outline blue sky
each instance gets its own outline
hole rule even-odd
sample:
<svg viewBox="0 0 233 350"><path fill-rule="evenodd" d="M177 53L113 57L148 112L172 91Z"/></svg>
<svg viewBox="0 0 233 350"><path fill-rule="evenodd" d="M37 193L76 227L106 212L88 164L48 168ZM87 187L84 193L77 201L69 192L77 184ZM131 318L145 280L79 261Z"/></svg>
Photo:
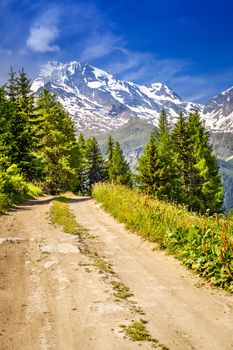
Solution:
<svg viewBox="0 0 233 350"><path fill-rule="evenodd" d="M5 83L11 64L16 71L23 67L31 78L35 77L41 66L50 60L66 62L73 60L82 60L116 75L120 78L142 84L156 82L162 82L167 84L172 88L184 99L204 103L221 91L233 85L233 27L232 23L233 7L233 0L159 0L94 0L90 1L58 0L0 0L0 84Z"/></svg>

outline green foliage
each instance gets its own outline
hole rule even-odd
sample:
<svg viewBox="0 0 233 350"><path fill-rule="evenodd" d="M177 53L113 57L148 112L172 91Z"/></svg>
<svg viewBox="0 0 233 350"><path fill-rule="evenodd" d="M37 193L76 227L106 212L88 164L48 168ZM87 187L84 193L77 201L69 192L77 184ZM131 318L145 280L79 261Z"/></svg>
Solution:
<svg viewBox="0 0 233 350"><path fill-rule="evenodd" d="M107 150L106 152L107 156L107 160L108 168L112 167L111 166L112 158L113 156L114 142L111 135L109 135L107 142Z"/></svg>
<svg viewBox="0 0 233 350"><path fill-rule="evenodd" d="M188 177L187 189L188 199L187 203L190 209L202 212L203 213L207 210L212 214L215 212L220 212L222 208L223 187L218 169L217 160L213 153L211 148L208 144L209 136L205 131L199 117L198 113L193 113L189 115L186 127L188 138L188 147L189 161L186 165L189 172Z"/></svg>
<svg viewBox="0 0 233 350"><path fill-rule="evenodd" d="M109 159L108 160L108 176L109 180L115 182L113 183L129 185L131 184L131 174L129 166L126 160L125 159L121 148L119 142L118 143L117 141L115 145L112 144L111 154L111 158Z"/></svg>
<svg viewBox="0 0 233 350"><path fill-rule="evenodd" d="M10 147L10 152L8 152L8 157L10 158L11 164L16 163L23 174L26 180L34 180L40 178L40 165L35 155L38 147L38 137L36 137L36 128L39 122L37 118L35 107L33 93L32 95L30 81L22 68L18 75L11 69L8 84L6 87L6 94L8 98L8 109L10 108L11 112L7 124L8 140L8 144Z"/></svg>
<svg viewBox="0 0 233 350"><path fill-rule="evenodd" d="M75 180L76 172L75 167L78 161L75 156L76 152L78 151L75 143L74 126L68 114L64 110L60 103L56 102L55 97L52 93L45 89L39 96L37 102L38 113L41 115L43 121L42 128L42 136L40 154L44 167L44 187L46 191L53 194L72 189Z"/></svg>
<svg viewBox="0 0 233 350"><path fill-rule="evenodd" d="M86 177L85 173L86 161L86 145L84 137L82 133L80 133L77 140L76 144L77 148L78 160L76 168L76 176L74 189L76 193L84 194L86 191Z"/></svg>
<svg viewBox="0 0 233 350"><path fill-rule="evenodd" d="M90 194L93 185L97 182L105 181L107 178L107 166L104 160L98 143L95 137L85 140L81 133L78 138L77 145L78 150L80 155L78 168L77 169L76 185L75 188L77 192L84 194Z"/></svg>
<svg viewBox="0 0 233 350"><path fill-rule="evenodd" d="M23 69L17 74L11 69L8 83L4 88L0 88L0 127L1 131L0 136L0 178L1 208L5 209L12 204L23 200L31 195L42 194L36 183L40 183L47 192L55 193L73 188L78 173L80 156L78 147L75 142L74 128L71 120L60 104L55 100L55 96L46 90L42 92L36 101L31 90L31 86L30 81Z"/></svg>
<svg viewBox="0 0 233 350"><path fill-rule="evenodd" d="M136 177L138 186L145 192L160 199L164 199L187 205L188 209L203 213L207 210L212 214L215 212L221 212L222 208L223 185L219 174L217 160L208 144L209 138L202 125L198 113L191 113L186 121L181 113L171 135L168 122L165 112L161 112L158 129L152 133L150 138L138 162L138 173Z"/></svg>
<svg viewBox="0 0 233 350"><path fill-rule="evenodd" d="M220 286L233 292L233 220L218 216L210 216L206 217L191 213L182 207L166 203L142 194L125 187L111 184L97 184L93 190L93 197L102 204L104 208L120 221L126 224L128 228L141 234L144 238L157 243L162 249L166 249L180 259L183 263L197 272L215 285Z"/></svg>
<svg viewBox="0 0 233 350"><path fill-rule="evenodd" d="M147 142L148 138L150 137L150 133L153 131L154 127L150 124L143 120L138 118L130 118L127 124L124 125L115 130L111 131L111 136L114 140L119 142L124 153L125 157L130 158L130 166L134 169L136 157L133 158L129 156L133 154L139 153ZM95 132L98 142L100 143L101 149L105 152L108 141L109 134L103 132L96 134Z"/></svg>
<svg viewBox="0 0 233 350"><path fill-rule="evenodd" d="M22 174L15 163L7 168L3 170L0 165L0 212L4 211L10 206L21 202L29 198L36 196L41 195L42 191L39 187L31 183L26 182Z"/></svg>
<svg viewBox="0 0 233 350"><path fill-rule="evenodd" d="M102 181L106 179L106 169L102 153L101 152L99 145L95 137L86 140L86 154L85 152L86 159L86 170L87 184L87 188L88 192L90 192L94 183Z"/></svg>

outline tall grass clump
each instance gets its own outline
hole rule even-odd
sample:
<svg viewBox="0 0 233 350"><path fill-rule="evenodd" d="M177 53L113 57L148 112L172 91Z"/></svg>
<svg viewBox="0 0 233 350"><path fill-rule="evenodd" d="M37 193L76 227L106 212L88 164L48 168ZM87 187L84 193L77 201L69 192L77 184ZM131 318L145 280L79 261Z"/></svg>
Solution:
<svg viewBox="0 0 233 350"><path fill-rule="evenodd" d="M233 293L233 220L222 216L200 216L194 213L189 212L186 208L157 200L141 193L123 186L108 184L96 184L93 190L93 197L102 204L103 208L110 213L121 222L126 224L126 227L138 233L144 238L152 242L156 242L161 249L165 249L182 261L185 265L199 273L213 284L225 288Z"/></svg>

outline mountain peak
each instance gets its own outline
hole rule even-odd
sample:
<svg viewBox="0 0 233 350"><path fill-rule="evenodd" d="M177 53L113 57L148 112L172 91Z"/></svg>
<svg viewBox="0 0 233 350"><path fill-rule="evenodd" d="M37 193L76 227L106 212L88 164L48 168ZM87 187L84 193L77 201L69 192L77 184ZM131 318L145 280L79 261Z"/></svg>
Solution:
<svg viewBox="0 0 233 350"><path fill-rule="evenodd" d="M196 110L200 112L208 130L233 130L233 86L213 99L205 106L189 102L183 101L181 97L167 85L158 81L148 85L140 85L119 79L113 75L101 69L92 66L85 62L73 61L67 63L63 63L55 61L51 61L43 66L38 76L34 81L32 85L32 89L37 92L46 87L56 94L58 99L71 115L75 123L77 130L84 130L89 129L101 131L112 130L128 122L129 119L137 117L146 121L154 125L158 124L159 115L164 109L172 125L174 125L181 111L184 115Z"/></svg>

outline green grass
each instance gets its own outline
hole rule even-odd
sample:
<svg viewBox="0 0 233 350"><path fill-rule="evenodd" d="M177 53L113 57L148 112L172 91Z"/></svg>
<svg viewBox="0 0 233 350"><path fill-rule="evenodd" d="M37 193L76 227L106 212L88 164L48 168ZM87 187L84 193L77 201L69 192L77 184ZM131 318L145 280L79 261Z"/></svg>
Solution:
<svg viewBox="0 0 233 350"><path fill-rule="evenodd" d="M70 211L69 204L69 199L65 197L57 197L53 202L52 206L49 213L50 219L52 223L61 227L66 233L71 234L75 234L79 236L80 236L87 233L87 230L82 226L78 224L73 213Z"/></svg>
<svg viewBox="0 0 233 350"><path fill-rule="evenodd" d="M146 322L141 320L137 322L133 322L131 325L123 327L126 334L132 341L152 341L153 339L146 328L145 323L148 323Z"/></svg>
<svg viewBox="0 0 233 350"><path fill-rule="evenodd" d="M113 288L114 292L114 296L117 298L122 299L124 300L129 298L129 297L133 296L133 293L129 291L131 290L123 283L118 281L112 281L111 284Z"/></svg>
<svg viewBox="0 0 233 350"><path fill-rule="evenodd" d="M122 327L127 337L131 340L136 342L137 341L143 342L145 341L152 342L154 348L162 350L169 350L167 347L162 344L156 339L152 337L146 327L147 321L142 319L139 320L134 322L128 326L123 325Z"/></svg>
<svg viewBox="0 0 233 350"><path fill-rule="evenodd" d="M152 242L156 242L161 249L165 249L182 261L185 265L194 270L213 284L225 288L233 293L233 220L223 216L207 217L191 213L183 207L164 202L159 201L141 193L127 188L123 186L118 186L110 184L97 184L93 190L93 195L96 200L102 204L103 208L133 231L139 234L144 238Z"/></svg>

